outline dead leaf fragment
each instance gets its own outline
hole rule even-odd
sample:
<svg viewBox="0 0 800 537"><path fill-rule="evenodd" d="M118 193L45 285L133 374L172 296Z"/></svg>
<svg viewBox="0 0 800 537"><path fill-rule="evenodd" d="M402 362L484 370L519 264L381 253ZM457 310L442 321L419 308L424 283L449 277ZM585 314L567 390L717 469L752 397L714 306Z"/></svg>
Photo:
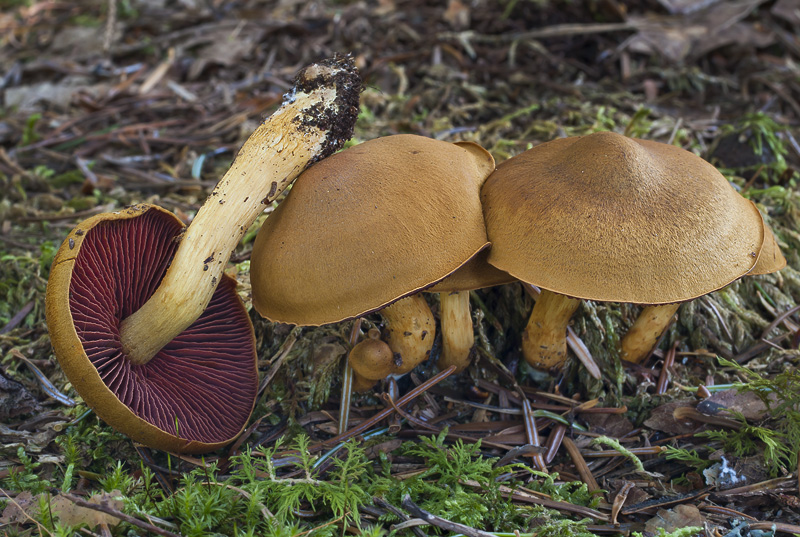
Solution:
<svg viewBox="0 0 800 537"><path fill-rule="evenodd" d="M79 506L63 496L59 495L51 499L51 508L54 514L56 514L61 522L66 525L73 526L81 524L86 524L89 528L93 528L101 524L106 524L110 526L115 526L121 521L109 514L88 508ZM104 504L116 510L121 511L124 507L120 490L115 490L110 492L92 495L88 500L89 503L99 505Z"/></svg>
<svg viewBox="0 0 800 537"><path fill-rule="evenodd" d="M20 493L12 499L5 498L8 502L0 518L0 523L5 524L20 524L29 522L37 516L39 508L38 496L34 497L30 492L26 491Z"/></svg>
<svg viewBox="0 0 800 537"><path fill-rule="evenodd" d="M652 429L664 432L670 434L691 434L699 431L705 425L692 420L677 420L674 415L675 409L686 407L694 409L696 402L688 400L671 401L653 409L649 418L645 420L644 425Z"/></svg>
<svg viewBox="0 0 800 537"><path fill-rule="evenodd" d="M105 84L98 84L90 85L77 80L71 81L63 81L57 84L49 82L8 88L4 93L4 103L7 108L17 108L24 111L35 111L40 102L60 108L66 108L78 93L83 92L95 97L107 93L109 85Z"/></svg>
<svg viewBox="0 0 800 537"><path fill-rule="evenodd" d="M800 26L800 0L778 0L771 9L771 13L775 16L795 26Z"/></svg>
<svg viewBox="0 0 800 537"><path fill-rule="evenodd" d="M11 418L33 412L39 409L39 405L35 396L26 389L24 385L8 377L0 370L0 421L7 422Z"/></svg>
<svg viewBox="0 0 800 537"><path fill-rule="evenodd" d="M659 534L658 528L663 528L666 533L670 533L674 531L688 527L703 527L705 522L705 518L700 512L698 508L692 505L681 504L669 510L661 509L657 512L657 516L651 519L646 522L645 531L654 534Z"/></svg>
<svg viewBox="0 0 800 537"><path fill-rule="evenodd" d="M587 413L581 415L589 426L591 432L617 438L622 437L631 432L635 428L630 420L621 414L596 414Z"/></svg>
<svg viewBox="0 0 800 537"><path fill-rule="evenodd" d="M644 16L630 17L628 21L637 28L638 32L628 43L629 50L639 53L653 55L658 54L671 61L677 63L689 57L699 57L726 45L751 46L757 48L765 47L774 42L775 37L772 32L762 27L742 20L766 0L737 0L735 1L715 3L706 9L686 15L671 15L667 16L651 14Z"/></svg>
<svg viewBox="0 0 800 537"><path fill-rule="evenodd" d="M729 417L733 417L730 411L740 413L748 420L756 421L764 418L768 410L766 405L757 394L750 392L739 392L734 389L717 392L697 405L697 410L704 414L711 415L715 415L721 412L723 416ZM770 398L775 399L774 393Z"/></svg>

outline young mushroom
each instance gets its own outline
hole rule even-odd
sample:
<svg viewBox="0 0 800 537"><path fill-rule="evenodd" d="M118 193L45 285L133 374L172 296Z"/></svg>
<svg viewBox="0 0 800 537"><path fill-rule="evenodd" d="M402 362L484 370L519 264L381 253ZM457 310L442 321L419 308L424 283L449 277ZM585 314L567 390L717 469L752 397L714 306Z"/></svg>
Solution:
<svg viewBox="0 0 800 537"><path fill-rule="evenodd" d="M397 372L397 364L395 360L395 354L386 342L380 339L380 330L372 328L368 333L368 337L355 345L351 350L348 357L348 364L353 369L354 375L352 390L358 392L366 391L373 387L375 383Z"/></svg>
<svg viewBox="0 0 800 537"><path fill-rule="evenodd" d="M258 377L252 324L235 291L235 282L223 274L232 250L266 204L271 203L292 180L311 163L336 151L351 134L358 111L360 81L350 58L337 58L304 68L296 77L294 89L280 108L259 127L245 143L232 165L187 229L172 213L145 204L117 212L99 215L79 224L64 241L53 263L47 289L46 316L56 357L77 391L105 422L137 441L156 448L189 453L207 452L233 440L246 425L255 401Z"/></svg>
<svg viewBox="0 0 800 537"><path fill-rule="evenodd" d="M650 305L622 343L622 358L637 363L645 358L680 304L721 288L757 268L760 274L782 269L784 259L755 205L741 196L714 167L694 154L672 145L628 138L608 131L586 136L558 139L533 148L501 164L485 183L481 193L489 238L492 244L488 262L512 275L542 289L523 337L523 354L532 366L545 369L560 365L566 359L565 328L580 299Z"/></svg>

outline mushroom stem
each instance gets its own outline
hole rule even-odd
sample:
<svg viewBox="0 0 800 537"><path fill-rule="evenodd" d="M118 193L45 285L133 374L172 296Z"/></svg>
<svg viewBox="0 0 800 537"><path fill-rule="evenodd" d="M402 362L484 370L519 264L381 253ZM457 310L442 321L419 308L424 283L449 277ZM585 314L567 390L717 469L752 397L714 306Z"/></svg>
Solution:
<svg viewBox="0 0 800 537"><path fill-rule="evenodd" d="M667 327L680 306L680 303L671 304L646 306L620 343L620 355L622 359L635 363L641 363L647 357L658 341L661 335Z"/></svg>
<svg viewBox="0 0 800 537"><path fill-rule="evenodd" d="M474 331L470 312L469 291L463 292L440 292L440 316L442 335L442 352L437 364L441 371L451 366L456 366L456 374L469 367L469 354L474 344Z"/></svg>
<svg viewBox="0 0 800 537"><path fill-rule="evenodd" d="M416 294L397 301L384 308L380 312L384 320L388 334L386 340L395 357L395 374L404 375L422 362L427 359L432 348L435 337L435 320L426 301L421 294Z"/></svg>
<svg viewBox="0 0 800 537"><path fill-rule="evenodd" d="M183 235L171 265L155 293L140 309L122 321L120 327L120 338L123 349L134 364L145 364L164 346L192 324L204 311L223 273L232 251L258 215L309 165L338 149L351 134L356 115L360 82L351 60L339 58L307 67L297 75L294 89L280 108L259 127L244 144L229 170L218 184Z"/></svg>
<svg viewBox="0 0 800 537"><path fill-rule="evenodd" d="M548 369L559 366L565 362L567 356L566 333L569 320L579 305L581 301L543 289L535 304L522 338L523 355L529 364L538 369Z"/></svg>

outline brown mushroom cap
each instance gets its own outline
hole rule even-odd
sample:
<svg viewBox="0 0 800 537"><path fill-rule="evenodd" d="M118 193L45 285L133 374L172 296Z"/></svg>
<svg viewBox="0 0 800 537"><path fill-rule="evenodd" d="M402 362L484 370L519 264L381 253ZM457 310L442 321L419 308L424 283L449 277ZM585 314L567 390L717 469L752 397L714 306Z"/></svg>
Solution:
<svg viewBox="0 0 800 537"><path fill-rule="evenodd" d="M748 275L760 275L772 273L782 269L786 266L787 262L781 251L771 230L765 225L765 238L757 262Z"/></svg>
<svg viewBox="0 0 800 537"><path fill-rule="evenodd" d="M559 139L538 146L502 163L486 182L481 194L489 237L492 242L489 262L523 281L576 298L606 301L657 304L686 301L719 289L750 271L755 265L765 237L765 228L756 206L738 194L714 167L692 153L671 145L628 138L608 131L580 137Z"/></svg>
<svg viewBox="0 0 800 537"><path fill-rule="evenodd" d="M253 328L248 315L236 292L234 279L224 276L201 317L143 365L132 365L122 350L119 333L120 321L141 306L158 286L171 260L184 226L172 213L154 206L140 205L115 213L105 213L86 220L70 233L55 257L47 287L46 314L51 340L60 364L75 389L102 420L138 442L160 449L190 453L211 451L233 440L245 426L255 402L258 376Z"/></svg>
<svg viewBox="0 0 800 537"><path fill-rule="evenodd" d="M475 290L514 282L518 280L505 272L489 264L488 259L490 249L486 248L474 256L457 270L430 288L426 289L426 292L442 292L446 293Z"/></svg>
<svg viewBox="0 0 800 537"><path fill-rule="evenodd" d="M270 320L305 325L333 323L365 314L432 285L452 273L488 245L478 191L494 166L494 160L485 150L472 143L453 144L413 135L397 135L372 140L350 148L313 165L297 179L291 191L261 228L255 242L251 259L251 278L254 304L259 313Z"/></svg>
<svg viewBox="0 0 800 537"><path fill-rule="evenodd" d="M393 353L388 344L381 340L369 338L362 341L355 345L350 352L348 362L353 369L355 373L367 380L374 381L381 380L396 372L396 366Z"/></svg>

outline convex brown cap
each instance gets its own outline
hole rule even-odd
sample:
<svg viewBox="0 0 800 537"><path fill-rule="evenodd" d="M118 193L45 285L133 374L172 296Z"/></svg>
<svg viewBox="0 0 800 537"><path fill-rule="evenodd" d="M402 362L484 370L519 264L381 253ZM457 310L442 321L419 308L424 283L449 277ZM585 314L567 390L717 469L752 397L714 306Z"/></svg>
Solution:
<svg viewBox="0 0 800 537"><path fill-rule="evenodd" d="M261 228L255 242L251 260L251 276L254 306L259 313L270 320L305 325L318 325L336 322L366 314L432 285L455 271L488 245L479 196L481 185L494 168L492 156L478 145L470 143L453 144L413 135L396 135L364 142L315 164L298 178L291 191Z"/></svg>
<svg viewBox="0 0 800 537"><path fill-rule="evenodd" d="M488 261L519 279L570 297L603 301L660 304L686 301L719 289L752 270L758 260L765 238L772 241L774 260L763 267L763 273L777 270L785 263L754 204L739 195L715 167L686 150L667 144L628 138L608 131L580 137L564 138L542 144L502 163L486 182L481 193L489 238L493 242Z"/></svg>
<svg viewBox="0 0 800 537"><path fill-rule="evenodd" d="M254 406L258 379L254 336L249 317L237 294L235 281L224 274L204 314L145 364L135 365L128 360L121 346L119 332L120 321L138 309L156 289L172 259L184 226L173 214L155 206L139 205L117 212L98 215L79 224L68 236L55 257L47 287L46 314L52 344L60 364L75 389L100 418L119 431L148 446L171 451L197 453L210 451L232 441L244 427Z"/></svg>

